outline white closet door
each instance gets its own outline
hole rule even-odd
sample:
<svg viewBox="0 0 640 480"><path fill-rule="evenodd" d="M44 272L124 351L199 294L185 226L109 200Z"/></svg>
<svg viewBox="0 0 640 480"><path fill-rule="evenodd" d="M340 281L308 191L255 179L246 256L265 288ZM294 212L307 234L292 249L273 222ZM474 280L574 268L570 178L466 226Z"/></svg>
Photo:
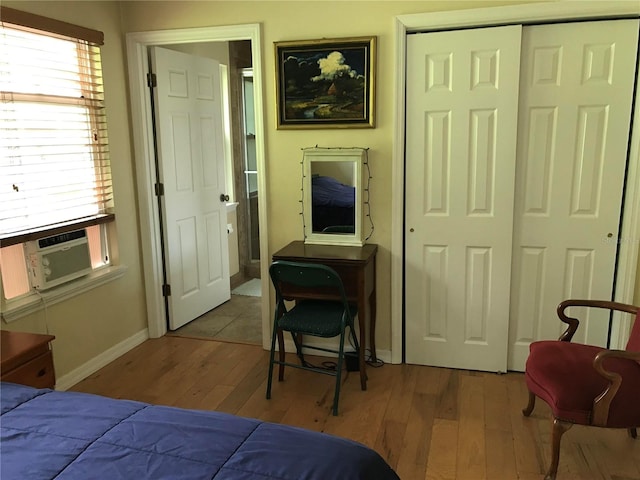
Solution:
<svg viewBox="0 0 640 480"><path fill-rule="evenodd" d="M407 40L406 232L405 282L406 288L406 361L411 363L491 371L505 371L507 364L510 277L511 273L515 162L521 26L503 27L410 35Z"/></svg>
<svg viewBox="0 0 640 480"><path fill-rule="evenodd" d="M530 342L540 339L556 339L564 328L554 311L558 303L567 298L611 299L628 142L638 38L638 19L524 27L523 33L514 242L514 258L510 337L509 369L523 370ZM581 326L574 340L600 345L606 342L608 325L606 312L592 309L585 325Z"/></svg>

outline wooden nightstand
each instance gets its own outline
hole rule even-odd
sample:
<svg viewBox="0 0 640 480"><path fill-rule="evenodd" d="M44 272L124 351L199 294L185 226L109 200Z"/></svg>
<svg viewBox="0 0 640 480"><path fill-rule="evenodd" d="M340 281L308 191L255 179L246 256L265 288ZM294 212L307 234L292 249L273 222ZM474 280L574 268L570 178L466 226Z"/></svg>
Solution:
<svg viewBox="0 0 640 480"><path fill-rule="evenodd" d="M32 386L38 388L55 388L55 375L52 354L49 343L56 337L49 335L19 332L13 332L2 330L0 334L1 342L0 358L0 380L10 382Z"/></svg>

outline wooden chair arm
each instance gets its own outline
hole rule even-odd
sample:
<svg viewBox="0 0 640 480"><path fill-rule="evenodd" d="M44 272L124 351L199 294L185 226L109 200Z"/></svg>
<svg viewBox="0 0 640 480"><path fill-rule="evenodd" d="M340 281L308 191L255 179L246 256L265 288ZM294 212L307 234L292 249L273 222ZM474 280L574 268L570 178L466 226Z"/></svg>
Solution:
<svg viewBox="0 0 640 480"><path fill-rule="evenodd" d="M606 426L610 407L612 401L619 389L622 382L622 378L618 373L609 371L605 369L603 363L606 358L620 358L632 360L640 362L640 352L635 352L619 350L603 350L597 354L593 361L593 367L598 373L609 381L607 388L594 400L591 421L593 425L602 426Z"/></svg>
<svg viewBox="0 0 640 480"><path fill-rule="evenodd" d="M626 312L628 313L637 314L639 307L632 305L609 301L599 300L573 299L569 299L560 303L557 308L557 313L560 320L568 325L568 327L559 338L560 341L570 341L577 330L579 323L578 319L569 316L564 312L568 307L579 306L599 308Z"/></svg>

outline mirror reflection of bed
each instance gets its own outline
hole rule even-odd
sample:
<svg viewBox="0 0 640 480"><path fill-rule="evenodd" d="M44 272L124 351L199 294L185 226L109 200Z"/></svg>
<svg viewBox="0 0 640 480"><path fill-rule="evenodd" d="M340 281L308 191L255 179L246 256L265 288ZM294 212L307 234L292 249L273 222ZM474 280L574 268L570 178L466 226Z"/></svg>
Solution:
<svg viewBox="0 0 640 480"><path fill-rule="evenodd" d="M350 245L362 246L364 242L363 233L363 169L365 165L366 149L360 148L304 148L303 163L303 216L305 244Z"/></svg>
<svg viewBox="0 0 640 480"><path fill-rule="evenodd" d="M313 164L312 182L312 231L318 233L354 234L355 230L355 188L351 171L351 178L341 175L341 169L343 165L339 162L329 164ZM336 171L331 174L316 172L323 167L335 167Z"/></svg>

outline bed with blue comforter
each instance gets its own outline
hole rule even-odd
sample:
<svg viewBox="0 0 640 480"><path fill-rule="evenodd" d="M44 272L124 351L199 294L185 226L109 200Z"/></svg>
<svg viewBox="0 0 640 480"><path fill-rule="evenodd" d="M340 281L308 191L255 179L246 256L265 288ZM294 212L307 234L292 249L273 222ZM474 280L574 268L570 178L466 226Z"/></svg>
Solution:
<svg viewBox="0 0 640 480"><path fill-rule="evenodd" d="M385 461L374 451L356 442L325 434L216 412L191 410L153 405L136 401L118 400L89 394L38 389L4 382L0 384L1 409L0 428L0 478L4 480L77 479L140 480L147 479L304 480L398 480L397 476Z"/></svg>

